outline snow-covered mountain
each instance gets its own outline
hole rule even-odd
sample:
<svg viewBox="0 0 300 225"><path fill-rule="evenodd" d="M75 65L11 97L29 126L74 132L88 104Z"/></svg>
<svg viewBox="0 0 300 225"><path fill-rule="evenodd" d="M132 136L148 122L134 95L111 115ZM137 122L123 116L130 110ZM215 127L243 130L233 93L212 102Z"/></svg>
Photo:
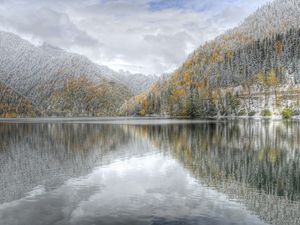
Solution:
<svg viewBox="0 0 300 225"><path fill-rule="evenodd" d="M284 32L291 28L296 28L300 27L300 0L273 0L263 6L251 15L245 19L243 23L235 29L233 31L246 33L256 39L260 38L264 38L271 35Z"/></svg>
<svg viewBox="0 0 300 225"><path fill-rule="evenodd" d="M93 63L85 57L80 55L69 53L63 50L47 44L37 47L13 34L5 32L0 32L0 74L1 84L6 88L15 92L14 96L22 96L28 100L32 101L33 105L46 114L52 115L53 112L64 115L111 115L115 114L122 103L128 98L132 96L132 92L125 85L120 82L113 76L114 72L105 67L100 66Z"/></svg>
<svg viewBox="0 0 300 225"><path fill-rule="evenodd" d="M152 75L136 74L131 73L127 71L119 71L115 76L123 83L128 87L130 88L135 95L143 93L145 91L149 90L152 85L159 80L160 77L156 75Z"/></svg>
<svg viewBox="0 0 300 225"><path fill-rule="evenodd" d="M36 88L42 85L55 82L57 85L61 85L63 81L69 78L84 76L96 82L106 79L107 80L115 80L112 76L103 72L104 68L93 63L83 56L66 52L60 49L46 44L39 47L36 47L30 43L13 34L4 32L0 32L0 53L1 81L5 84L19 91L33 100L38 104L40 100Z"/></svg>
<svg viewBox="0 0 300 225"><path fill-rule="evenodd" d="M300 28L300 0L271 0L269 2L257 10L243 21L240 25L226 32L215 39L209 42L205 45L201 46L199 50L206 48L210 48L214 45L218 45L227 50L231 50L236 49L248 43L250 43L258 39L266 38L276 34L283 33L292 28Z"/></svg>
<svg viewBox="0 0 300 225"><path fill-rule="evenodd" d="M122 107L125 115L143 115L156 114L197 117L202 116L253 115L280 115L290 111L289 115L298 114L300 107L298 98L300 89L300 0L274 0L259 9L238 26L199 47L165 82L157 83L149 92L134 98Z"/></svg>
<svg viewBox="0 0 300 225"><path fill-rule="evenodd" d="M14 34L0 31L0 80L3 87L15 92L15 96L22 96L31 101L34 106L38 107L40 112L41 111L51 115L54 111L57 114L80 115L114 115L123 102L134 94L141 93L150 87L156 80L154 76L150 77L140 74L120 74L112 70L106 66L101 66L94 63L84 56L67 52L57 47L46 44L38 47ZM72 102L76 100L76 104Z"/></svg>

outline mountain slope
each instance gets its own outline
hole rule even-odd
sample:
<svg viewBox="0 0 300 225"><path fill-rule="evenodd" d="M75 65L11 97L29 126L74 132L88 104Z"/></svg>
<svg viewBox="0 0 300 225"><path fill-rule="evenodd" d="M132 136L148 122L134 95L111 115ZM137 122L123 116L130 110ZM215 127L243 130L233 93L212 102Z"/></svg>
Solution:
<svg viewBox="0 0 300 225"><path fill-rule="evenodd" d="M195 51L179 69L165 82L154 85L150 92L136 97L123 106L124 113L141 115L152 114L161 114L196 117L200 116L241 115L263 113L271 110L278 114L285 108L291 108L295 111L299 110L299 98L300 88L298 84L300 80L300 30L300 2L295 0L276 0L260 9L248 18L238 27L229 31L212 41L205 44Z"/></svg>
<svg viewBox="0 0 300 225"><path fill-rule="evenodd" d="M72 54L46 44L40 47L36 47L24 40L13 34L5 32L0 32L0 74L1 82L8 87L13 89L27 98L35 105L41 108L45 114L52 115L54 111L56 114L63 115L67 114L72 115L115 115L123 102L133 95L130 90L113 76L114 72L105 67L98 66L90 61L85 57L76 54ZM76 107L65 107L65 105L74 104L63 98L63 93L71 91L69 94L75 96L85 102L77 103ZM69 81L72 85L76 81L82 89L68 89L69 85ZM99 99L85 97L93 93ZM84 79L85 83L80 84Z"/></svg>
<svg viewBox="0 0 300 225"><path fill-rule="evenodd" d="M228 31L222 35L200 47L195 53L204 49L208 51L213 47L225 52L225 51L234 50L259 39L262 39L273 36L279 33L283 33L287 31L292 28L296 28L300 27L300 2L297 0L275 0L268 3L260 8L255 12L244 20L244 22L239 26Z"/></svg>
<svg viewBox="0 0 300 225"><path fill-rule="evenodd" d="M26 117L30 117L37 116L41 114L35 105L33 105L31 101L5 85L0 82L0 117L8 118L20 116Z"/></svg>
<svg viewBox="0 0 300 225"><path fill-rule="evenodd" d="M104 81L100 82L94 82L85 77L80 77L78 78L72 78L67 80L62 88L53 91L48 101L49 105L47 109L54 115L58 115L71 116L75 115L88 116L117 116L121 105L131 96L131 92L124 86L124 87L117 83Z"/></svg>
<svg viewBox="0 0 300 225"><path fill-rule="evenodd" d="M154 75L134 74L131 73L126 71L119 71L119 73L115 74L115 78L116 77L124 84L136 95L137 95L149 90L152 85L159 80L159 76Z"/></svg>

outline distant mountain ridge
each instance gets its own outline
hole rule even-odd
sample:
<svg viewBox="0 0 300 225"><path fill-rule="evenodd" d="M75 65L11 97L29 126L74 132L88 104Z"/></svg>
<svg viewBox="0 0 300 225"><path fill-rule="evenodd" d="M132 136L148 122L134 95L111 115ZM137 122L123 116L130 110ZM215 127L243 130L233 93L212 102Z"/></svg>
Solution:
<svg viewBox="0 0 300 225"><path fill-rule="evenodd" d="M132 90L135 95L137 95L143 93L144 91L148 91L153 84L158 81L160 77L156 75L152 75L136 74L131 73L127 71L120 71L114 76L117 78L124 84Z"/></svg>

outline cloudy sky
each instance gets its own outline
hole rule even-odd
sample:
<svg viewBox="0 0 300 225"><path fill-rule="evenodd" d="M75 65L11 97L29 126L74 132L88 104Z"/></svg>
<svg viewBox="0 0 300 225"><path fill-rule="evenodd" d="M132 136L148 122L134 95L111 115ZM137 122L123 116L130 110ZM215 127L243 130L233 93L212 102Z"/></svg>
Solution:
<svg viewBox="0 0 300 225"><path fill-rule="evenodd" d="M230 28L236 26L247 16L269 0L0 0L0 30L9 31L15 33L37 45L47 42L52 45L60 47L66 50L85 55L98 64L106 65L116 70L120 69L148 74L159 74L172 71L184 61L189 54L205 41L213 38Z"/></svg>

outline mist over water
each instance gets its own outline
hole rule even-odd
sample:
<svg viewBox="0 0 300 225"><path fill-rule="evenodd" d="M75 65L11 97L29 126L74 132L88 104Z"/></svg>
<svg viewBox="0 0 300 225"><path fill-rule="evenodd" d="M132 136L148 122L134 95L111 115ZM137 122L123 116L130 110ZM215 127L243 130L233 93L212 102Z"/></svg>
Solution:
<svg viewBox="0 0 300 225"><path fill-rule="evenodd" d="M213 122L153 120L155 121L108 122L104 124L85 121L58 123L44 121L40 123L0 123L0 224L11 225L48 225L137 224L267 224L295 225L300 223L300 127L298 123L257 121L250 120Z"/></svg>

